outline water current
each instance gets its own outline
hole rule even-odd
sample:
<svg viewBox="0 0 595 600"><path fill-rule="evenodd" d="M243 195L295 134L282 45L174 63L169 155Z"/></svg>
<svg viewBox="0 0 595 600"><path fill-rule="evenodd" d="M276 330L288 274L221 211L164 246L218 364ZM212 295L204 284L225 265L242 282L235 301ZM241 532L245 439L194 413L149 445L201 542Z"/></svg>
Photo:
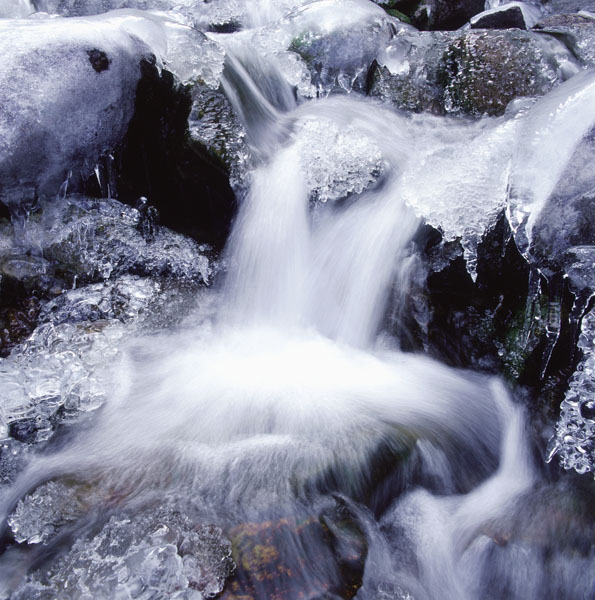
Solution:
<svg viewBox="0 0 595 600"><path fill-rule="evenodd" d="M443 600L586 598L592 585L587 556L572 555L538 522L554 502L533 459L524 410L496 378L451 369L423 356L403 353L395 344L378 337L390 294L394 303L407 296L414 265L411 241L420 223L411 196L432 193L441 182L419 183L416 173L423 160L449 161L436 152L457 140L460 153L483 135L484 144L507 144L521 117L470 125L442 122L439 117L410 117L352 96L333 96L299 104L275 66L239 36L224 43L227 55L222 85L246 129L255 164L225 251L226 274L205 294L211 297L187 328L132 338L125 343L125 360L109 368L112 396L92 421L28 465L1 502L4 523L24 496L53 483L75 490L79 510L43 552L6 552L0 563L6 594L27 570L38 568L77 538L109 526L118 510L134 515L166 507L218 527L235 542L235 588L223 597L282 598L333 598ZM372 161L370 183L340 201L312 196L325 182L302 164L313 128L351 130L373 142L378 156ZM168 542L164 532L153 571L176 573L177 563L167 562ZM278 18L273 3L260 3L251 18L254 26ZM137 598L134 585L123 576L112 597ZM100 592L69 592L66 585L62 592L78 598L103 597ZM198 598L202 595L176 595L174 583L169 593L145 597ZM480 183L492 194L503 182L492 179ZM481 155L475 175L483 177Z"/></svg>

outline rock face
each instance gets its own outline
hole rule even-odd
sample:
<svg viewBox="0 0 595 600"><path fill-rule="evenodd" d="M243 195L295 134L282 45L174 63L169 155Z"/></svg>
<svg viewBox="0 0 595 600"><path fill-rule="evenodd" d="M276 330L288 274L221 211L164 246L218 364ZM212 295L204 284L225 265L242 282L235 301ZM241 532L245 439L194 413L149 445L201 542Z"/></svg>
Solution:
<svg viewBox="0 0 595 600"><path fill-rule="evenodd" d="M202 143L193 139L188 132L188 121L192 100L188 89L176 83L172 74L164 70L160 75L153 61L144 61L142 65L142 79L138 85L134 115L121 146L114 155L117 194L122 201L133 204L141 197L145 197L159 212L163 224L203 242L220 248L224 243L236 208L234 193L230 186L227 167L217 155L214 144L210 144L211 151Z"/></svg>
<svg viewBox="0 0 595 600"><path fill-rule="evenodd" d="M553 37L515 30L498 31L472 31L451 34L442 32L417 34L404 32L396 36L377 59L378 66L370 77L370 95L391 102L397 107L415 111L428 110L438 113L479 115L483 114L494 115L503 114L509 102L517 98L544 94L579 69L576 61L568 49Z"/></svg>

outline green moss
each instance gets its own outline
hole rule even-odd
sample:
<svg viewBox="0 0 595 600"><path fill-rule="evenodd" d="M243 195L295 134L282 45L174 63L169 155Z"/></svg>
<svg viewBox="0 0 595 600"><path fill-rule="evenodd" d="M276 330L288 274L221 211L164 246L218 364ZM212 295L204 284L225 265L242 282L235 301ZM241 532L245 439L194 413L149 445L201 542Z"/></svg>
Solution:
<svg viewBox="0 0 595 600"><path fill-rule="evenodd" d="M389 8L390 9L385 9L388 14L398 19L403 22L408 23L406 24L411 24L411 20L408 16L401 12L395 9Z"/></svg>

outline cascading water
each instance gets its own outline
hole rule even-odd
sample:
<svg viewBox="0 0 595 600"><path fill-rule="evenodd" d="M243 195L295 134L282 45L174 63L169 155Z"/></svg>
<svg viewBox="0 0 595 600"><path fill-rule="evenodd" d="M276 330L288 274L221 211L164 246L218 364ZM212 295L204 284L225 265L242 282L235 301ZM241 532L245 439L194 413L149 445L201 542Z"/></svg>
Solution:
<svg viewBox="0 0 595 600"><path fill-rule="evenodd" d="M517 525L528 520L527 503L542 515L546 508L525 430L524 410L511 401L501 381L451 369L431 360L385 346L377 339L391 289L406 297L411 271L412 239L420 224L413 196L428 196L441 184L416 182L420 161L450 160L437 154L456 137L484 150L496 139L506 146L517 120L476 125L439 124L436 117L413 119L366 101L347 96L325 98L298 106L273 62L252 55L241 39L228 43L223 88L245 127L256 165L226 248L227 273L220 285L205 293L214 299L180 331L135 337L126 344L126 361L106 368L113 393L95 420L56 448L32 461L2 499L2 518L22 540L45 540L45 553L10 549L0 559L3 597L41 598L45 589L72 598L203 598L221 590L192 587L188 566L176 554L174 535L180 524L197 534L199 523L214 524L234 541L235 573L223 593L226 598L325 598L466 600L492 598L528 599L587 594L591 583L579 575L585 563L553 550L547 574L539 551L523 543L536 529ZM303 165L313 136L324 136L335 130L353 132L353 149L370 158L366 175L354 182L349 163L323 163L344 184L340 198L332 198L321 175ZM72 511L41 531L29 532L22 525L22 514L35 509L37 491L44 488L57 498L70 497ZM71 540L87 536L93 543L83 549L97 562L107 547L126 564L104 586L87 574ZM151 535L156 547L141 561L142 543L126 530L153 509L161 516ZM59 566L22 583L26 573L43 571L44 560L63 554ZM261 24L273 6L267 1L252 17L252 25ZM219 566L223 579L232 573L227 553ZM502 180L489 186L500 208ZM151 588L152 579L167 582L168 588ZM119 527L133 542L115 537ZM477 170L487 171L488 158Z"/></svg>

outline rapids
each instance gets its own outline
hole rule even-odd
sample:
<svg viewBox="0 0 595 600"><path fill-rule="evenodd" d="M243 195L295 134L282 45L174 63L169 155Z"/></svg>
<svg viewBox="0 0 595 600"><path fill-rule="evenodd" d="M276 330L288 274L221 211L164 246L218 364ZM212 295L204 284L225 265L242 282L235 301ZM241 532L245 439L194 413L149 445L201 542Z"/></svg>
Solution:
<svg viewBox="0 0 595 600"><path fill-rule="evenodd" d="M534 462L524 411L499 379L449 368L424 356L404 353L386 338L379 338L390 294L395 303L406 299L415 262L411 242L420 224L419 207L444 190L438 206L459 195L466 200L483 191L496 212L504 206L511 157L505 153L521 124L530 129L547 108L516 107L516 114L467 124L432 116L410 117L348 94L298 104L274 61L254 54L249 37L221 41L224 45L227 53L222 86L247 132L255 164L225 251L226 271L205 295L211 298L177 330L134 335L122 343L125 360L105 367L111 395L95 418L30 462L1 500L2 521L18 532L24 497L52 481L81 490L82 506L44 551L7 550L0 560L3 597L35 597L35 587L18 589L19 579L64 552L72 540L112 525L111 516L122 512L133 515L158 507L169 507L221 528L226 536L248 525L262 547L279 555L279 571L271 575L250 564L250 551L236 547L236 593L259 598L333 598L443 600L586 598L591 585L583 558L565 555L553 541L548 573L541 552L526 541L541 533L517 523L531 521L526 505L547 512L546 484ZM353 182L350 167L320 157L318 161L345 181L347 192L338 200L313 193L325 187L304 164L313 127L352 131L368 143L361 151L374 158L362 181ZM108 595L88 585L86 594L62 589L66 597L202 598L156 588L146 597L123 574ZM450 188L441 180L449 165L476 152L475 170ZM255 27L280 19L275 2L256 3L247 23ZM279 527L273 547L256 524ZM175 573L176 564L161 561L151 572ZM345 521L358 552L350 548L339 530ZM518 186L534 187L531 173L519 176ZM535 168L547 169L547 155L534 155ZM360 573L360 581L347 589L350 573ZM357 5L372 18L381 9ZM303 524L322 523L322 534ZM536 190L533 203L542 204L542 191ZM565 115L552 116L554 128ZM162 542L160 560L170 546Z"/></svg>

